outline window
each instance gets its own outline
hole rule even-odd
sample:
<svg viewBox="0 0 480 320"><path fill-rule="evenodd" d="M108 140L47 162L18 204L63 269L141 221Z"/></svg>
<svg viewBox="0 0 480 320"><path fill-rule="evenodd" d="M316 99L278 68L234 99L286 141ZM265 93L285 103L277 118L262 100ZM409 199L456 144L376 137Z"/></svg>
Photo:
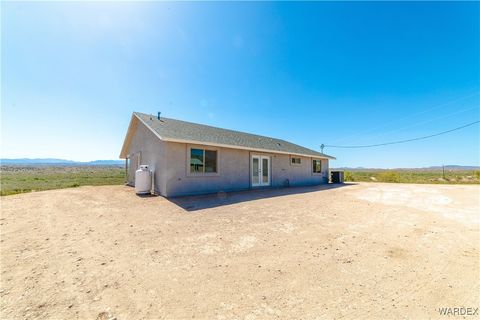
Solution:
<svg viewBox="0 0 480 320"><path fill-rule="evenodd" d="M205 150L205 172L209 173L213 173L217 172L217 151L209 150Z"/></svg>
<svg viewBox="0 0 480 320"><path fill-rule="evenodd" d="M217 173L217 150L208 150L204 149L190 148L190 173L196 173L200 174L209 173Z"/></svg>
<svg viewBox="0 0 480 320"><path fill-rule="evenodd" d="M313 166L313 173L321 173L322 169L321 171L321 160L317 160L315 158L312 162Z"/></svg>
<svg viewBox="0 0 480 320"><path fill-rule="evenodd" d="M300 165L301 163L301 158L299 157L292 157L291 160L291 164L294 165Z"/></svg>
<svg viewBox="0 0 480 320"><path fill-rule="evenodd" d="M190 151L190 172L193 173L203 173L204 171L204 150L202 149L193 149L193 147Z"/></svg>

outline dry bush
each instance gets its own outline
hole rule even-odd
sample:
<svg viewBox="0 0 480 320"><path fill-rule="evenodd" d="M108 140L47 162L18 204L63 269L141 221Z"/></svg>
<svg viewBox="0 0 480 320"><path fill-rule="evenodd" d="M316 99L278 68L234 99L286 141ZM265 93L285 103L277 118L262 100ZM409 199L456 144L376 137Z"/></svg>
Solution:
<svg viewBox="0 0 480 320"><path fill-rule="evenodd" d="M378 175L379 180L383 182L400 182L401 178L399 173L392 171L385 171L387 172L383 172Z"/></svg>

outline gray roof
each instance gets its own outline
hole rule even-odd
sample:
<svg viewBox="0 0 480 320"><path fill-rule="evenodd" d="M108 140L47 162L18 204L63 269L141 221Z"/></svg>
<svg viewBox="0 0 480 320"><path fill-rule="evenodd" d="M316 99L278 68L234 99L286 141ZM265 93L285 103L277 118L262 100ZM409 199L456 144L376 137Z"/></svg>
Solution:
<svg viewBox="0 0 480 320"><path fill-rule="evenodd" d="M134 112L137 117L160 136L163 140L183 140L195 142L202 144L224 145L234 147L241 149L254 149L267 151L293 154L334 159L334 157L279 139L236 131L183 121L162 117L158 120L157 116Z"/></svg>

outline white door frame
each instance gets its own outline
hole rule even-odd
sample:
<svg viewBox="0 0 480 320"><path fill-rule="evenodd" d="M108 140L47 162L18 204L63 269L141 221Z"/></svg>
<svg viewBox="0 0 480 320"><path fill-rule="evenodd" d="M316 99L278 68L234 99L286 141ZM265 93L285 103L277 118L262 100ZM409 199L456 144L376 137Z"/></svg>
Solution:
<svg viewBox="0 0 480 320"><path fill-rule="evenodd" d="M250 172L251 186L254 187L270 186L271 184L271 160L270 156L252 154L251 156L250 167ZM254 183L253 178L253 164L254 158L259 160L258 161L258 183ZM267 169L266 167L267 172L268 180L267 182L263 182L263 174L264 170L263 165L263 160L266 159L267 161Z"/></svg>

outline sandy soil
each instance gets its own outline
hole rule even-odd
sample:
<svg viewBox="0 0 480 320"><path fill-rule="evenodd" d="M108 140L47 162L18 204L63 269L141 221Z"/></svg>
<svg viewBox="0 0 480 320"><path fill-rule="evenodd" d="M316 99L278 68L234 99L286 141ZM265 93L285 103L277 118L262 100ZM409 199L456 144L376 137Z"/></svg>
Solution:
<svg viewBox="0 0 480 320"><path fill-rule="evenodd" d="M438 314L440 307L480 307L480 232L479 227L480 203L480 186L401 185L364 183L340 187L319 187L256 191L168 200L160 197L137 197L131 188L122 186L88 187L40 192L1 198L1 274L0 303L2 319L114 319L336 319L447 318Z"/></svg>

